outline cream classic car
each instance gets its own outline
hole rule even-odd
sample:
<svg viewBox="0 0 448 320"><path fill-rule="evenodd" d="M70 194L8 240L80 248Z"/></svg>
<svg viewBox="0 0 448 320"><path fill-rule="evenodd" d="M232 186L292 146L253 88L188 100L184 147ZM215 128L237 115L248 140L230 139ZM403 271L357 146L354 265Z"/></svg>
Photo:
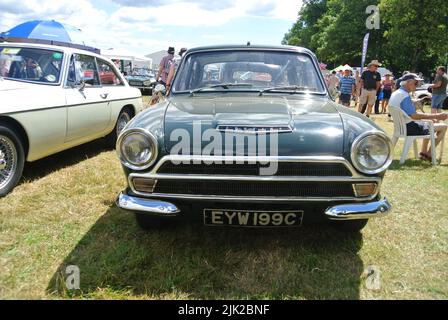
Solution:
<svg viewBox="0 0 448 320"><path fill-rule="evenodd" d="M93 52L74 48L43 44L0 42L0 196L4 196L13 189L20 179L25 161L31 162L66 149L106 136L109 143L113 146L119 133L134 115L143 109L143 105L140 90L130 87L111 61Z"/></svg>

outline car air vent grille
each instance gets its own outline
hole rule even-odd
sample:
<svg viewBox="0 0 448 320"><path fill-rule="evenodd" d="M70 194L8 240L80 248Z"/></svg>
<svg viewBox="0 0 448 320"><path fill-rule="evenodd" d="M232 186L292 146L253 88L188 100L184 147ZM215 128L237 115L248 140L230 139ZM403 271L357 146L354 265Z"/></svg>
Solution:
<svg viewBox="0 0 448 320"><path fill-rule="evenodd" d="M166 161L157 171L158 174L192 174L215 175L239 175L260 176L261 168L267 168L270 166L259 163L249 164L250 163L240 164L237 163L229 164L224 163L220 164L215 163L211 164L200 163L202 164L187 163L175 164L170 161ZM274 176L329 176L348 177L352 175L349 169L342 163L329 163L297 162L278 162L278 168Z"/></svg>
<svg viewBox="0 0 448 320"><path fill-rule="evenodd" d="M205 180L159 180L154 191L155 193L179 195L229 196L242 197L313 197L317 198L328 197L355 197L351 182L294 182L246 181L227 181Z"/></svg>

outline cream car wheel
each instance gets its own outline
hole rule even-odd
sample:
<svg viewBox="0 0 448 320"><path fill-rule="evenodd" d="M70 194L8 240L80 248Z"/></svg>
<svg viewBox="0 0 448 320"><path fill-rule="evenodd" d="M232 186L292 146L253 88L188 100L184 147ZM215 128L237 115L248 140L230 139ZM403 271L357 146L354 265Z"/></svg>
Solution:
<svg viewBox="0 0 448 320"><path fill-rule="evenodd" d="M121 132L127 124L131 119L131 116L125 111L119 115L116 126L116 136L118 137Z"/></svg>
<svg viewBox="0 0 448 320"><path fill-rule="evenodd" d="M4 196L13 189L20 179L23 170L24 160L24 155L23 148L20 141L12 130L6 127L0 127L0 196Z"/></svg>
<svg viewBox="0 0 448 320"><path fill-rule="evenodd" d="M131 119L133 114L131 110L127 107L120 112L120 113L117 119L117 121L114 129L107 137L107 142L108 146L113 147L115 147L116 142L119 135L124 128Z"/></svg>

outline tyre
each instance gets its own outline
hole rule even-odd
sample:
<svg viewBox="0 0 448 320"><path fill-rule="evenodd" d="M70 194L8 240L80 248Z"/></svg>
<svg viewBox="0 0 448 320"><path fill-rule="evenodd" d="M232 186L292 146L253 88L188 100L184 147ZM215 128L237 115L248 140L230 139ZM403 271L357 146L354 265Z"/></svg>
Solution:
<svg viewBox="0 0 448 320"><path fill-rule="evenodd" d="M175 225L175 221L174 221L173 217L160 217L150 216L144 213L135 213L135 216L137 224L140 228L147 231L160 229L164 229L172 227Z"/></svg>
<svg viewBox="0 0 448 320"><path fill-rule="evenodd" d="M13 130L8 127L0 126L0 197L2 197L9 193L17 184L22 175L25 159L25 155L22 143L17 134Z"/></svg>
<svg viewBox="0 0 448 320"><path fill-rule="evenodd" d="M132 113L130 109L128 108L124 108L120 113L117 119L117 121L113 131L107 136L107 144L112 148L114 148L118 137L121 132L126 125L132 118Z"/></svg>
<svg viewBox="0 0 448 320"><path fill-rule="evenodd" d="M343 232L352 233L356 233L362 230L366 225L368 221L368 219L361 219L359 220L355 220L335 221L331 221L330 224L336 229Z"/></svg>

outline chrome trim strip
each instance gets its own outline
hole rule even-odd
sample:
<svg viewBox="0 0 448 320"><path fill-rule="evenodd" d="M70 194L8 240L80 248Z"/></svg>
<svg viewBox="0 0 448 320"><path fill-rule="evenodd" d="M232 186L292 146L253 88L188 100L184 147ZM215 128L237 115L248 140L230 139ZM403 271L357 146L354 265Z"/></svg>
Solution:
<svg viewBox="0 0 448 320"><path fill-rule="evenodd" d="M381 217L386 215L391 212L392 207L386 198L382 200L369 203L355 204L346 204L334 206L329 208L325 211L325 215L331 220L346 220L367 219L375 217Z"/></svg>
<svg viewBox="0 0 448 320"><path fill-rule="evenodd" d="M162 198L171 199L194 200L203 200L226 201L235 201L242 202L240 201L253 202L323 202L346 201L355 201L359 202L366 201L370 201L374 199L376 195L369 197L359 198L345 197L321 198L317 197L313 198L309 197L267 197L245 196L238 197L234 196L210 195L198 195L176 194L165 194L155 193L149 194L137 192L132 190L135 194L143 196L147 198Z"/></svg>
<svg viewBox="0 0 448 320"><path fill-rule="evenodd" d="M293 131L292 127L289 125L242 125L238 124L232 125L218 125L215 129L223 133L244 134L250 134L257 135L277 133L289 133Z"/></svg>
<svg viewBox="0 0 448 320"><path fill-rule="evenodd" d="M126 195L121 192L118 196L116 202L117 206L121 208L126 210L142 212L168 216L173 216L181 212L175 205L168 202L161 201L157 200L144 199L130 196Z"/></svg>
<svg viewBox="0 0 448 320"><path fill-rule="evenodd" d="M360 178L333 176L253 176L231 175L206 175L196 174L198 175L188 174L183 175L175 174L143 174L134 173L130 174L130 178L144 178L160 180L166 179L169 180L209 180L232 181L258 181L267 182L278 181L301 182L341 182L364 183L370 182L374 183L378 183L382 180L379 178Z"/></svg>
<svg viewBox="0 0 448 320"><path fill-rule="evenodd" d="M358 173L350 163L345 158L337 156L316 156L312 157L302 156L214 156L192 155L167 155L160 159L150 173L155 174L165 162L170 161L182 163L183 162L187 163L188 162L199 163L203 162L208 163L230 163L234 162L241 163L247 162L252 163L261 162L265 163L274 162L300 162L323 163L335 163L344 164L351 173L353 177L361 178L365 177Z"/></svg>

